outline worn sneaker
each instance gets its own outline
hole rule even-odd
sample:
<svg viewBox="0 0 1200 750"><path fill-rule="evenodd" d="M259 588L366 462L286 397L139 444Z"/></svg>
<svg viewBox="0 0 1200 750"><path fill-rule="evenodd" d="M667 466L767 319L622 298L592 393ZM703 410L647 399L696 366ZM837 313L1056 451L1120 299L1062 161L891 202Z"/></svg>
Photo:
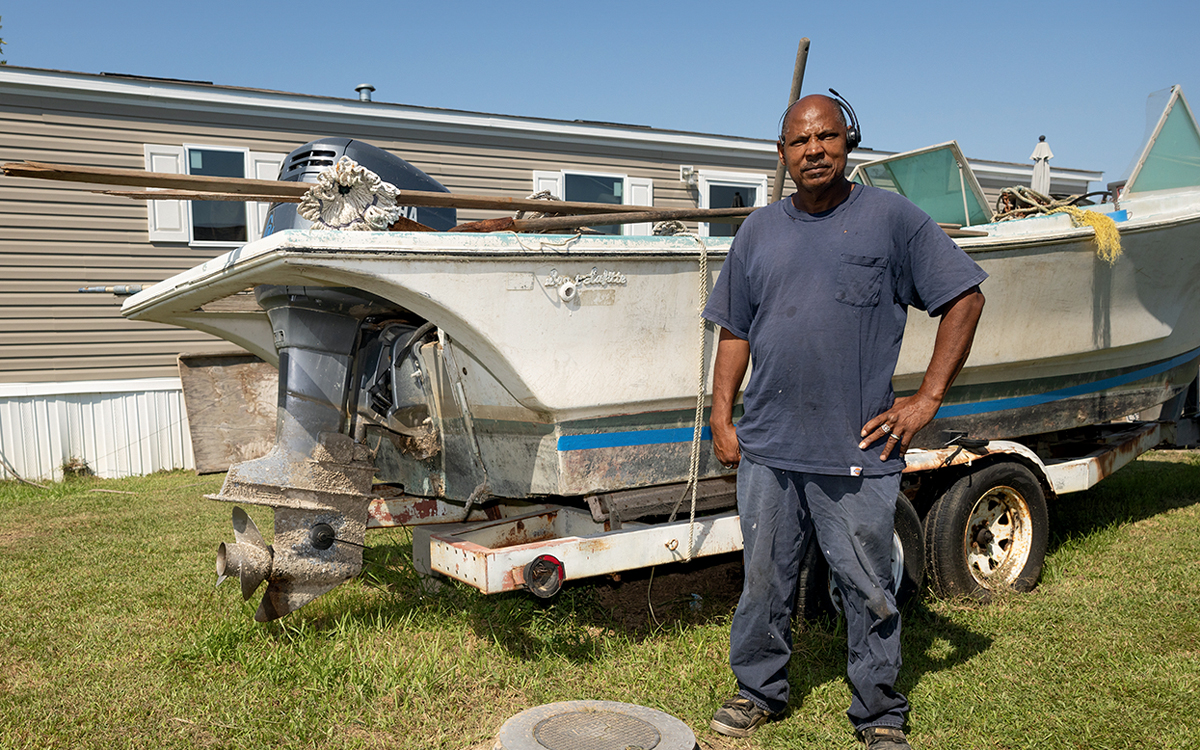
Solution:
<svg viewBox="0 0 1200 750"><path fill-rule="evenodd" d="M736 695L724 703L715 713L710 723L710 728L723 735L734 737L747 737L755 731L757 727L771 719L771 713L759 707L752 701L740 695Z"/></svg>
<svg viewBox="0 0 1200 750"><path fill-rule="evenodd" d="M864 743L866 750L912 750L907 741L905 733L900 728L886 727L869 727L857 733L858 739Z"/></svg>

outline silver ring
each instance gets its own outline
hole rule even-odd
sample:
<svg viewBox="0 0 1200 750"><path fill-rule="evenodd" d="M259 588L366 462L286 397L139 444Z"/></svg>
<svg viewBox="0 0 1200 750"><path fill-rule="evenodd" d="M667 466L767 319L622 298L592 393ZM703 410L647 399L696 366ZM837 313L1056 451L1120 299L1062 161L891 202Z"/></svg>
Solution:
<svg viewBox="0 0 1200 750"><path fill-rule="evenodd" d="M885 423L878 428L885 434L891 434L892 430L891 426L887 423Z"/></svg>

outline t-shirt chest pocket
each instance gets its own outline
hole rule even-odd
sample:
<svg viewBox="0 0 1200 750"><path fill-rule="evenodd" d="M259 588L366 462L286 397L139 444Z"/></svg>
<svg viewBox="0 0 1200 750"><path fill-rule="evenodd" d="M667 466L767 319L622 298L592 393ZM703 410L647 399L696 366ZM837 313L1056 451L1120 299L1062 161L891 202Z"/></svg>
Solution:
<svg viewBox="0 0 1200 750"><path fill-rule="evenodd" d="M838 266L835 295L836 300L847 305L862 307L878 305L888 258L842 254Z"/></svg>

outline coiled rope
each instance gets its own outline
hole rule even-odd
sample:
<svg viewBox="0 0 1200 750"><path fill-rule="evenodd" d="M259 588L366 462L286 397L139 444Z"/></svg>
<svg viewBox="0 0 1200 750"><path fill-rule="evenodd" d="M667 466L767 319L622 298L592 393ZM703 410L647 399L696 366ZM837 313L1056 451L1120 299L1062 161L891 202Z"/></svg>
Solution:
<svg viewBox="0 0 1200 750"><path fill-rule="evenodd" d="M1085 196L1072 196L1058 200L1023 186L1003 188L997 202L997 213L993 220L997 222L1023 218L1035 215L1048 215L1056 213L1067 213L1070 217L1074 227L1087 226L1093 228L1097 256L1112 265L1122 253L1119 230L1114 220L1109 216L1080 208L1073 204Z"/></svg>

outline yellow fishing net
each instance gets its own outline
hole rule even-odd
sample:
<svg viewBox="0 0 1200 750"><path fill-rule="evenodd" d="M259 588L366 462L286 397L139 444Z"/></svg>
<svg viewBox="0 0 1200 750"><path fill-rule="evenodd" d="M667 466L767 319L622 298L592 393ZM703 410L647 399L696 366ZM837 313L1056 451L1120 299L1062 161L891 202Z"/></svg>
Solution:
<svg viewBox="0 0 1200 750"><path fill-rule="evenodd" d="M1113 265L1122 252L1119 231L1116 223L1110 216L1072 206L1062 206L1050 209L1045 213L1068 213L1075 227L1090 226L1094 231L1098 257Z"/></svg>

